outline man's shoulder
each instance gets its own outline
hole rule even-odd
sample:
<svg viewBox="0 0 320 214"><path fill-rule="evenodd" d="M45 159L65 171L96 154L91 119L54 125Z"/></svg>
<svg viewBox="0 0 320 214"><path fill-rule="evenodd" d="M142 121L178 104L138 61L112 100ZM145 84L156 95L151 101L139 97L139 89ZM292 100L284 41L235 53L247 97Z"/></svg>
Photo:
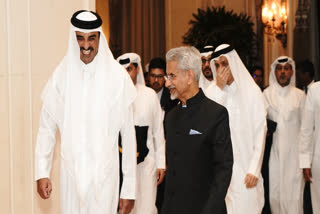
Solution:
<svg viewBox="0 0 320 214"><path fill-rule="evenodd" d="M264 97L264 99L265 97L267 102L268 100L271 95L272 91L271 86L268 86L267 89L266 87L262 93Z"/></svg>
<svg viewBox="0 0 320 214"><path fill-rule="evenodd" d="M177 104L177 105L172 107L167 113L165 117L167 121L168 120L172 120L170 119L175 118L176 113L177 114L179 106L179 104Z"/></svg>
<svg viewBox="0 0 320 214"><path fill-rule="evenodd" d="M226 112L227 110L224 106L207 97L205 97L202 104L204 106L205 110L209 115L210 113L215 115L220 113Z"/></svg>
<svg viewBox="0 0 320 214"><path fill-rule="evenodd" d="M67 69L67 60L65 56L56 67L53 73L52 74L52 78L58 78L58 79L65 75L66 75Z"/></svg>
<svg viewBox="0 0 320 214"><path fill-rule="evenodd" d="M320 89L320 81L316 82L315 82L311 85L309 90L315 91L319 91Z"/></svg>
<svg viewBox="0 0 320 214"><path fill-rule="evenodd" d="M152 88L148 87L145 85L139 84L139 86L144 92L144 93L154 96L152 95L156 95L156 93Z"/></svg>
<svg viewBox="0 0 320 214"><path fill-rule="evenodd" d="M147 99L152 99L157 98L158 100L157 95L154 90L146 86L141 84L137 84L136 86L138 90L137 90L140 95Z"/></svg>
<svg viewBox="0 0 320 214"><path fill-rule="evenodd" d="M302 90L296 87L293 87L293 90L296 95L301 98L301 97L305 97L305 92Z"/></svg>

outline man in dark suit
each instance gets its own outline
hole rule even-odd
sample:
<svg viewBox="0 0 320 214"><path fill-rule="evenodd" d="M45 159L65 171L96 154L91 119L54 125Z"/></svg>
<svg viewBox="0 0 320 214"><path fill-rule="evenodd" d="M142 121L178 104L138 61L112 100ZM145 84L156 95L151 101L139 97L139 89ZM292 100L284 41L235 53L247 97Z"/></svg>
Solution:
<svg viewBox="0 0 320 214"><path fill-rule="evenodd" d="M149 66L149 71L148 76L150 87L154 89L158 96L161 106L165 113L169 112L173 107L177 105L178 101L179 100L171 100L170 98L170 94L169 90L165 87L165 81L164 77L166 74L166 63L163 59L158 57L159 58L154 58L150 61Z"/></svg>
<svg viewBox="0 0 320 214"><path fill-rule="evenodd" d="M177 105L178 101L177 99L173 100L170 98L170 94L169 90L165 87L164 88L165 82L164 76L166 75L166 61L159 57L158 58L154 58L150 61L148 70L149 70L148 76L150 87L154 89L158 96L162 110L164 111L164 117L173 107ZM161 211L162 203L163 203L164 197L165 182L162 182L162 183L158 185L157 192L156 205L160 214Z"/></svg>
<svg viewBox="0 0 320 214"><path fill-rule="evenodd" d="M182 47L172 49L166 54L167 66L166 87L170 89L171 98L177 98L181 102L169 112L166 118L165 124L166 134L166 147L168 168L166 178L165 198L161 214L213 214L227 214L225 200L231 178L233 163L233 156L229 124L228 113L226 108L207 98L198 86L198 81L201 70L201 57L199 51L193 47Z"/></svg>

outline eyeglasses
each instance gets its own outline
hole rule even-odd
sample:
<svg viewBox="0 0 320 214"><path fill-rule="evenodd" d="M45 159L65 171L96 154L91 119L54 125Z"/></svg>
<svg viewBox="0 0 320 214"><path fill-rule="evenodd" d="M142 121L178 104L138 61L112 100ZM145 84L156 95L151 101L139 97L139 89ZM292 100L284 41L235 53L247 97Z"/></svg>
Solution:
<svg viewBox="0 0 320 214"><path fill-rule="evenodd" d="M161 79L165 77L165 75L159 74L160 75L150 74L150 78L151 77L154 79L159 78L157 79Z"/></svg>
<svg viewBox="0 0 320 214"><path fill-rule="evenodd" d="M171 80L177 77L175 76L177 75L171 74L169 74L165 76L164 77L166 81L168 80Z"/></svg>

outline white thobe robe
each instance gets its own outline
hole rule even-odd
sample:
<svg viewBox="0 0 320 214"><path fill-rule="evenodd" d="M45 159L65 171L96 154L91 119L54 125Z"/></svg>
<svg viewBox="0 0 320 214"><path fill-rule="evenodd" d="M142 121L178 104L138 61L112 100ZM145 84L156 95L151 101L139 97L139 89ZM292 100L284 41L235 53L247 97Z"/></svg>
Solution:
<svg viewBox="0 0 320 214"><path fill-rule="evenodd" d="M129 214L158 214L157 209L155 205L156 199L157 186L156 169L165 169L165 145L162 115L162 110L157 96L153 89L147 87L141 84L136 84L137 96L133 104L134 120L134 124L137 126L148 126L147 145L149 152L143 162L139 163L137 169L137 191L134 209Z"/></svg>
<svg viewBox="0 0 320 214"><path fill-rule="evenodd" d="M305 104L302 120L300 138L300 143L299 147L300 151L300 168L311 168L312 174L312 182L310 186L311 190L311 195L313 214L320 213L320 95L320 82L315 83L309 88Z"/></svg>
<svg viewBox="0 0 320 214"><path fill-rule="evenodd" d="M118 88L112 88L120 92L106 97L99 97L94 89L101 86L112 86L103 80L97 85L97 81L100 77L95 68L95 61L87 65L83 64L81 69L75 73L67 72L66 57L53 74L43 93L43 104L35 154L35 180L43 178L50 178L50 173L53 153L56 140L56 132L58 127L61 134L61 147L60 156L61 160L60 175L60 186L61 214L115 214L117 209L119 196L119 165L118 142L119 131L121 132L123 147L123 169L124 179L120 197L128 199L135 199L136 168L136 149L132 107L133 97L128 96L130 90L135 90L129 76L119 64L116 76L112 73L106 74L114 77L113 81L118 84ZM72 86L77 80L82 91L74 92ZM70 103L75 99L81 104L76 107ZM79 112L80 118L72 117L73 112ZM80 79L67 78L68 75L75 75ZM102 99L103 106L96 106L95 103L99 103ZM107 115L98 114L106 110ZM66 82L72 79L71 85ZM76 94L77 98L69 95ZM75 131L74 127L80 128Z"/></svg>
<svg viewBox="0 0 320 214"><path fill-rule="evenodd" d="M284 214L288 213L293 214L299 214L303 213L303 186L304 184L302 171L299 167L299 162L298 143L301 121L301 117L305 99L305 95L303 91L290 85L283 87L276 83L275 82L273 87L269 87L263 91L265 99L268 116L268 118L276 122L277 122L277 128L273 135L273 142L270 155L269 164L270 203L271 211L274 214Z"/></svg>
<svg viewBox="0 0 320 214"><path fill-rule="evenodd" d="M210 85L205 92L206 96L227 108L229 115L229 120L234 159L233 172L231 181L226 198L227 210L228 214L256 214L261 213L264 203L264 196L263 179L260 172L263 157L264 147L264 140L266 129L266 123L263 99L261 92L257 87L250 92L252 97L252 103L247 105L249 109L246 110L252 115L248 115L252 121L251 124L253 125L252 130L243 123L243 116L247 113L241 112L240 107L242 105L241 96L234 81L230 86L226 85L222 91L216 84ZM244 183L245 177L249 172L258 178L258 183L256 187L247 189Z"/></svg>

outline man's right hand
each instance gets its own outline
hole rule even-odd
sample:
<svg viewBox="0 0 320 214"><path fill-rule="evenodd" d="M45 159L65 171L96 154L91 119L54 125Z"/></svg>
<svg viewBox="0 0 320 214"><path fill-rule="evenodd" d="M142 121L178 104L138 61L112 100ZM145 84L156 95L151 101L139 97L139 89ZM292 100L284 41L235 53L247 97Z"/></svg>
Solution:
<svg viewBox="0 0 320 214"><path fill-rule="evenodd" d="M216 73L216 84L222 91L223 89L227 83L230 75L231 73L230 68L228 65L227 67L219 68L217 72Z"/></svg>
<svg viewBox="0 0 320 214"><path fill-rule="evenodd" d="M306 182L308 182L312 183L312 173L311 168L304 168L303 170L303 174Z"/></svg>
<svg viewBox="0 0 320 214"><path fill-rule="evenodd" d="M41 198L46 199L48 199L50 197L52 190L52 186L51 182L49 178L44 178L37 180L37 191L41 197Z"/></svg>

